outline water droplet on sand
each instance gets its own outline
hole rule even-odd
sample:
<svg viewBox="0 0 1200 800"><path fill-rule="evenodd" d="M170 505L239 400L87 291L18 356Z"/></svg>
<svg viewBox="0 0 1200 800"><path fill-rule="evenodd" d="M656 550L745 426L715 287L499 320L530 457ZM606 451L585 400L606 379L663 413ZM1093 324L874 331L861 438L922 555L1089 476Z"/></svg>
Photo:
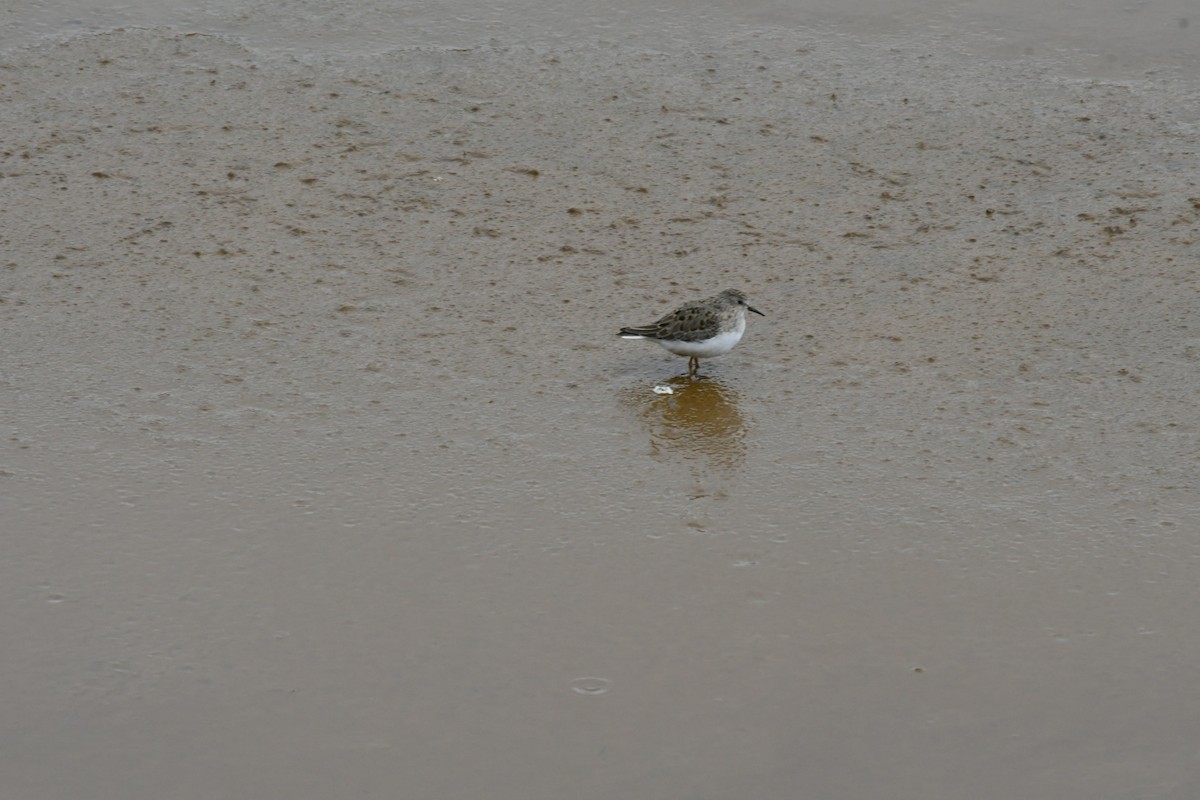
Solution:
<svg viewBox="0 0 1200 800"><path fill-rule="evenodd" d="M586 695L598 695L606 693L609 689L611 685L610 681L606 679L597 677L582 677L571 682L571 687L574 692Z"/></svg>

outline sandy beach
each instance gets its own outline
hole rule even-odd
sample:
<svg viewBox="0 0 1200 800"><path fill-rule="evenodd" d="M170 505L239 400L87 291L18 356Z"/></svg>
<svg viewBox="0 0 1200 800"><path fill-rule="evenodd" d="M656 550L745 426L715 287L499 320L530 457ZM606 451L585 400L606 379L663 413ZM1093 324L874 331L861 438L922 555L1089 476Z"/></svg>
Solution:
<svg viewBox="0 0 1200 800"><path fill-rule="evenodd" d="M1022 2L1001 15L983 3L818 4L804 14L770 1L744 7L423 4L263 6L224 0L201 6L107 9L56 3L9 11L0 45L0 280L3 557L0 561L0 775L13 798L165 798L888 798L892 800L1194 798L1200 790L1195 664L1200 662L1200 444L1195 413L1200 365L1200 20L1166 2L1097 10L1080 23ZM685 360L615 332L725 288L741 288L759 310L739 345L688 379Z"/></svg>

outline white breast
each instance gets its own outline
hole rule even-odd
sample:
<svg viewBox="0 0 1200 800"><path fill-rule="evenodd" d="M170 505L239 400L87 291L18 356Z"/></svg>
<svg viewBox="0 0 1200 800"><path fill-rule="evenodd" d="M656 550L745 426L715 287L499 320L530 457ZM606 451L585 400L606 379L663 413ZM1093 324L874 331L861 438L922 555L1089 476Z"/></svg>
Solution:
<svg viewBox="0 0 1200 800"><path fill-rule="evenodd" d="M704 341L690 342L663 340L655 340L671 353L682 356L709 358L729 352L739 341L745 331L745 320L741 319L735 328Z"/></svg>

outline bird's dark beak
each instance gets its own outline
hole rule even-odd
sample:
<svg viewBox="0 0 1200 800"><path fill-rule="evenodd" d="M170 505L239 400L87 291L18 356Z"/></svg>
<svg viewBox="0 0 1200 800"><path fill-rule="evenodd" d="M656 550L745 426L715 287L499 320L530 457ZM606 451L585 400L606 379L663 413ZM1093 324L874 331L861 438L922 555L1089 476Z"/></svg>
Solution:
<svg viewBox="0 0 1200 800"><path fill-rule="evenodd" d="M752 307L748 306L747 305L747 309L752 312L762 316L766 315L762 312Z"/></svg>

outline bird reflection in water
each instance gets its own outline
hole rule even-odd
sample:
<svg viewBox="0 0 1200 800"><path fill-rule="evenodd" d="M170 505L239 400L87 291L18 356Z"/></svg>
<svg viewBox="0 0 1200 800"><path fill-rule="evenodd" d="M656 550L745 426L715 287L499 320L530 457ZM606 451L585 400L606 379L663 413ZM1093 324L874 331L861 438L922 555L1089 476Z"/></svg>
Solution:
<svg viewBox="0 0 1200 800"><path fill-rule="evenodd" d="M745 455L745 422L738 409L738 394L721 381L710 377L691 378L685 374L659 384L655 392L644 385L626 390L623 400L638 411L649 430L653 452L658 457L673 455L689 460L702 460L713 466L735 468L743 463Z"/></svg>

